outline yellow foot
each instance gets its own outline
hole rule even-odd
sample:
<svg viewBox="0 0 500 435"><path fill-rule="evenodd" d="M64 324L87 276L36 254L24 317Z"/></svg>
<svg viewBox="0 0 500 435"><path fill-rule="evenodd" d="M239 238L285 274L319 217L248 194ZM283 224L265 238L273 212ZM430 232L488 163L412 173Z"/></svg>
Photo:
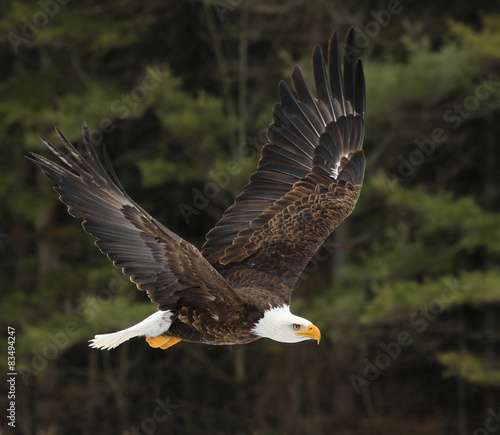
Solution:
<svg viewBox="0 0 500 435"><path fill-rule="evenodd" d="M174 345L180 341L180 339L175 337L162 336L158 336L156 337L147 337L146 340L151 347L156 348L166 349Z"/></svg>
<svg viewBox="0 0 500 435"><path fill-rule="evenodd" d="M160 348L164 350L167 349L172 346L176 344L181 341L180 339L176 337L171 337L169 341L162 345Z"/></svg>

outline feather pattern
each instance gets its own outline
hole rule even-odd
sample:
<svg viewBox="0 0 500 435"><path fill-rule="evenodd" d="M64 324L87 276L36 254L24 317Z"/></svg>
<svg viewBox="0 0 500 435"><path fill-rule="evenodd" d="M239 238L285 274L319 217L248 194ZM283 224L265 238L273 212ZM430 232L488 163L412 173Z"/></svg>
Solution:
<svg viewBox="0 0 500 435"><path fill-rule="evenodd" d="M317 98L313 93L301 69L297 65L291 74L296 96L283 81L279 87L280 102L275 105L273 122L268 131L269 144L264 145L257 172L252 175L249 183L214 228L208 234L202 253L233 286L248 288L257 270L262 278L258 285L278 294L288 303L295 282L311 257L325 239L354 208L362 185L365 163L362 147L365 109L364 84L361 62L353 58L351 51L345 52L343 71L337 37L335 32L329 42L328 59L328 73L320 47L313 50L313 72ZM346 47L353 47L353 30L346 36ZM246 202L257 200L249 213Z"/></svg>
<svg viewBox="0 0 500 435"><path fill-rule="evenodd" d="M84 142L87 159L57 130L66 151L65 153L44 139L41 139L62 164L57 164L42 156L32 153L32 159L54 184L62 202L66 204L71 215L83 219L82 227L97 239L95 243L103 253L109 257L117 267L121 267L139 289L147 292L151 300L159 305L159 309L166 310L181 306L184 300L190 300L198 306L205 306L217 298L225 300L238 300L237 296L224 279L208 262L195 247L185 241L154 219L132 200L116 181L116 175L109 175L101 163L90 141L88 128L84 124L83 131Z"/></svg>

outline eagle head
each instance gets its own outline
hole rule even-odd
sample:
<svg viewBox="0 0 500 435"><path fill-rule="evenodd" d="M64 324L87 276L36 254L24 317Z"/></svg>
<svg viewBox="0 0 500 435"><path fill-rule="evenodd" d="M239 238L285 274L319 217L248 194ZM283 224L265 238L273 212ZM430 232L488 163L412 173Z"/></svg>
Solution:
<svg viewBox="0 0 500 435"><path fill-rule="evenodd" d="M320 330L308 320L292 314L289 309L289 306L284 305L280 307L274 307L269 309L264 312L264 316L257 322L252 330L258 336L272 339L279 342L290 343L294 343L310 339L316 340L319 344L321 337Z"/></svg>

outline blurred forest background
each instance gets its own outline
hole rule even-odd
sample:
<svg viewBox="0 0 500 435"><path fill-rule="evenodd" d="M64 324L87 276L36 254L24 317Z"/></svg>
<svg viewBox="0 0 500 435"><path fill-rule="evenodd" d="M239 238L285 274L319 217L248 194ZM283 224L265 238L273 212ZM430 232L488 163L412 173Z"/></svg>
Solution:
<svg viewBox="0 0 500 435"><path fill-rule="evenodd" d="M17 434L50 434L476 434L495 432L500 425L500 149L500 10L498 1L311 1L227 0L187 1L7 0L0 2L0 263L2 355L6 355L8 326L15 328ZM368 163L362 195L354 212L317 253L302 276L291 307L296 314L309 318L322 329L323 342L285 345L264 340L243 347L215 347L182 343L164 352L150 348L145 341L134 340L108 353L90 349L87 342L97 333L113 332L136 323L156 309L93 245L93 240L68 213L40 171L24 157L32 150L46 154L37 134L56 142L55 124L78 146L85 119L99 148L105 142L118 176L131 197L172 230L201 248L205 235L244 186L256 166L277 97L278 81L288 78L296 62L311 76L310 52L317 43L324 48L334 28L342 35L354 25L366 76L367 106L365 147ZM6 415L8 383L0 382L1 426L8 434ZM8 373L5 356L1 358L2 373Z"/></svg>

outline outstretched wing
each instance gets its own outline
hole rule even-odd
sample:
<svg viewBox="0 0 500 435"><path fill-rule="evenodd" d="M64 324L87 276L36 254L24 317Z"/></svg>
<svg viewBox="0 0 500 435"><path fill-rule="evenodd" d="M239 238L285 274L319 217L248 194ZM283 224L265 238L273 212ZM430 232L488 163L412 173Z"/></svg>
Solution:
<svg viewBox="0 0 500 435"><path fill-rule="evenodd" d="M353 210L359 195L364 174L365 160L362 148L364 129L365 101L364 79L361 61L353 59L354 35L352 28L346 38L343 75L336 32L330 38L328 56L329 82L321 49L317 46L313 53L313 67L317 98L313 94L299 66L293 70L292 79L297 97L283 81L279 87L281 103L276 104L273 115L274 121L268 129L269 143L264 146L257 171L251 177L249 183L214 228L208 234L202 253L234 287L251 289L257 287L280 293L284 301L289 301L292 289L304 267L325 239Z"/></svg>
<svg viewBox="0 0 500 435"><path fill-rule="evenodd" d="M97 239L95 243L103 253L109 257L117 267L121 267L139 289L147 292L150 299L158 305L162 311L182 305L204 306L218 299L224 298L229 299L236 297L227 282L208 262L196 248L169 230L149 215L128 196L119 183L106 155L110 174L105 170L91 143L87 126L84 125L83 132L86 158L57 130L67 152L62 151L42 138L43 142L61 162L57 163L31 152L31 158L54 184L62 202L68 206L68 210L71 215L83 219L82 227Z"/></svg>

